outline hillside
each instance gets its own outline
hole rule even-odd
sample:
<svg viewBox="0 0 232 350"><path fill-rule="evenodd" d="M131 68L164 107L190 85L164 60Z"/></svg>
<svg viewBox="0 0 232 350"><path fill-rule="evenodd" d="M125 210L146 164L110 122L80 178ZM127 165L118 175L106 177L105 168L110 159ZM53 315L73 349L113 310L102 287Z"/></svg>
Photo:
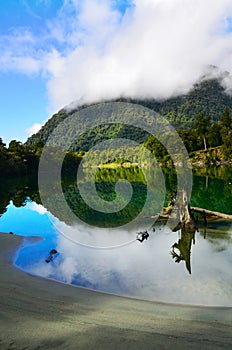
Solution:
<svg viewBox="0 0 232 350"><path fill-rule="evenodd" d="M168 99L163 101L149 100L130 100L131 103L135 102L151 109L159 113L168 119L174 127L184 129L192 128L195 116L201 113L211 116L212 121L218 121L226 107L232 112L232 96L229 96L221 85L219 80L214 79L210 79L195 84L192 90L186 95Z"/></svg>
<svg viewBox="0 0 232 350"><path fill-rule="evenodd" d="M193 125L195 116L201 112L205 115L210 115L213 121L218 121L226 107L232 114L232 96L228 95L220 84L220 80L212 79L196 83L193 89L186 95L181 96L162 101L158 101L154 99L140 100L119 98L117 101L135 103L149 108L159 113L168 119L171 124L176 128L181 129L190 129ZM125 125L130 124L130 111L124 115L123 125L117 124L111 125L102 125L90 130L84 134L72 145L70 149L76 151L88 151L92 146L100 141L111 139L117 137L126 137L131 138L132 134L135 141L144 142L147 138L148 134L138 129L133 129L133 131ZM63 109L51 117L38 133L31 136L27 141L27 145L32 145L43 146L46 142L48 137L59 123L87 106L82 106L70 111ZM68 133L65 137L64 143L67 143L72 136ZM80 120L80 123L84 123L84 120ZM102 120L104 124L104 117Z"/></svg>

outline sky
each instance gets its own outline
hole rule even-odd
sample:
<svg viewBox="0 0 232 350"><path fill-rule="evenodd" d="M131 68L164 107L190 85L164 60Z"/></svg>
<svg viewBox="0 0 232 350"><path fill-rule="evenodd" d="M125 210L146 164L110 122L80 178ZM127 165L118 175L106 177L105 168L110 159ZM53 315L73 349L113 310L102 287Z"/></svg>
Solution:
<svg viewBox="0 0 232 350"><path fill-rule="evenodd" d="M188 92L196 81L205 74L218 76L223 71L232 72L232 0L226 0L63 0L8 0L0 2L0 98L1 108L0 117L1 127L0 136L6 143L14 139L25 142L28 136L35 132L55 113L72 102L78 104L123 96L165 98ZM228 92L232 92L232 77L227 75L222 82ZM215 70L208 69L211 65L219 67Z"/></svg>

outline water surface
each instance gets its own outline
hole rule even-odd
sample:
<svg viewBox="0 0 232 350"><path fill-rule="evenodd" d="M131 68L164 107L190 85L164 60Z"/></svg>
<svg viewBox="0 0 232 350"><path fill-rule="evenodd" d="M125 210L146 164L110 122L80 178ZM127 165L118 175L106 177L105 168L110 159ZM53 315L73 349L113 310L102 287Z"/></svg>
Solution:
<svg viewBox="0 0 232 350"><path fill-rule="evenodd" d="M63 214L58 218L41 205L36 187L35 182L28 179L18 182L12 181L2 185L0 231L10 232L27 236L42 236L45 240L29 246L26 242L19 252L16 265L30 273L97 290L149 300L200 305L232 306L232 224L221 220L209 222L207 228L200 226L198 232L186 234L180 231L174 232L164 224L159 222L149 226L149 239L141 243L136 240L136 234L141 227L127 229L112 227L97 227L80 223L74 224L62 220ZM194 176L191 204L197 206L224 212L231 213L231 172L217 169L213 174L203 173ZM53 247L59 252L51 263L47 264L45 260ZM168 174L167 188L171 190L176 174ZM142 180L139 187L138 197L142 203L141 195L144 190L144 185ZM104 192L104 183L99 180L99 190ZM81 211L84 216L88 216L87 211ZM107 189L112 186L108 182ZM138 174L135 182L138 182Z"/></svg>

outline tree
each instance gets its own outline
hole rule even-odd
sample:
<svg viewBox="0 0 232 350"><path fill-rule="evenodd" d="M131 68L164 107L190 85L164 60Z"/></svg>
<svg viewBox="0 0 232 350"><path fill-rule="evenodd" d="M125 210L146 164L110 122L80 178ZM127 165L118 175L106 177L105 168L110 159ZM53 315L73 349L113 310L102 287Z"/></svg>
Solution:
<svg viewBox="0 0 232 350"><path fill-rule="evenodd" d="M164 146L161 143L157 138L152 135L150 135L147 140L144 144L145 147L156 157L158 161L163 161L164 157L168 155L168 153Z"/></svg>
<svg viewBox="0 0 232 350"><path fill-rule="evenodd" d="M210 126L208 132L208 142L210 146L210 147L214 147L221 146L222 144L221 130L221 126L219 122L212 122Z"/></svg>
<svg viewBox="0 0 232 350"><path fill-rule="evenodd" d="M206 118L202 112L195 117L194 126L194 128L196 131L203 139L204 147L206 151L207 147L206 140L206 135L208 131L211 124L211 118L210 116L206 116Z"/></svg>
<svg viewBox="0 0 232 350"><path fill-rule="evenodd" d="M230 115L229 109L227 108L225 108L225 109L220 120L220 125L221 123L222 128L231 129L232 125L232 119Z"/></svg>
<svg viewBox="0 0 232 350"><path fill-rule="evenodd" d="M227 107L224 111L220 121L221 128L221 132L222 142L224 153L227 159L231 157L232 147L232 119L229 112L228 108Z"/></svg>
<svg viewBox="0 0 232 350"><path fill-rule="evenodd" d="M14 140L12 140L9 144L8 150L18 156L21 156L23 152L23 147L21 142Z"/></svg>
<svg viewBox="0 0 232 350"><path fill-rule="evenodd" d="M178 130L178 133L182 140L188 152L192 152L197 150L201 147L198 147L198 145L196 141L196 133L193 131L189 129L190 130Z"/></svg>
<svg viewBox="0 0 232 350"><path fill-rule="evenodd" d="M0 138L0 152L5 152L6 150L6 146L5 148L6 145L3 141L1 137Z"/></svg>

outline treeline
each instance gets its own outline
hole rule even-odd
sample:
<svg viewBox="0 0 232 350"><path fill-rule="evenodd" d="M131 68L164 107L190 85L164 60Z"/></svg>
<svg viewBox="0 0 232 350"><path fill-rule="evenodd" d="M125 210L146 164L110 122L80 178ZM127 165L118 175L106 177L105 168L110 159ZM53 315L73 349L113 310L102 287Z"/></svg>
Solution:
<svg viewBox="0 0 232 350"><path fill-rule="evenodd" d="M185 130L181 129L177 131L184 144L188 152L190 159L196 156L196 151L205 150L207 155L204 157L203 162L211 164L223 161L231 160L232 150L232 119L228 110L226 107L219 121L212 121L210 116L206 116L202 113L198 114L194 120L193 128ZM176 154L181 153L179 148L180 142L175 134L165 133L167 134L162 135L162 142L166 145L164 146L155 136L150 135L147 140L147 141L136 147L127 147L109 148L102 150L96 150L85 153L83 165L87 167L90 166L104 165L108 167L115 164L122 165L140 165L154 164L155 160L161 163L170 165L172 163L172 154ZM155 157L153 159L146 150L146 149ZM171 155L168 151L169 150L173 151ZM181 163L181 154L179 160Z"/></svg>
<svg viewBox="0 0 232 350"><path fill-rule="evenodd" d="M195 116L202 113L206 116L210 114L212 121L218 121L224 110L226 107L231 113L232 109L232 99L231 95L227 94L222 86L220 79L208 79L196 83L191 91L185 95L167 99L163 101L149 100L139 100L134 102L143 105L157 112L164 117L176 128L182 128L186 129L193 128Z"/></svg>
<svg viewBox="0 0 232 350"><path fill-rule="evenodd" d="M172 155L168 154L168 149L172 149L172 153L178 154L179 150L179 141L175 135L165 133L161 136L165 146L155 137L151 134L145 142L138 142L141 146L133 147L118 147L103 149L97 149L85 153L84 151L74 152L68 151L64 160L62 172L66 175L70 173L75 174L80 161L84 160L83 164L87 167L112 163L120 165L140 165L153 164L156 160L165 164L172 164ZM199 114L194 118L193 129L182 129L178 130L179 135L183 142L189 154L190 158L196 157L196 151L207 150L207 157L203 161L210 164L224 161L231 160L232 150L232 118L228 108L225 109L218 121L213 121L209 115ZM14 140L10 142L8 148L0 137L0 177L28 175L37 173L40 157L44 145L38 143L33 145L27 143L23 144L21 142ZM55 147L52 151L55 159L58 151ZM150 153L154 156L153 160Z"/></svg>
<svg viewBox="0 0 232 350"><path fill-rule="evenodd" d="M212 152L212 160L208 159L209 162L224 160L231 160L232 148L232 119L229 111L226 107L223 113L218 121L212 121L211 116L200 113L194 118L193 129L179 129L178 133L182 140L190 156L194 156L194 152L201 150L207 150L211 148L215 148L220 147L220 152ZM146 142L145 145L156 156L159 161L164 161L168 159L168 154L167 150L162 145L155 137L151 135ZM175 148L175 140L172 139L173 144L171 148Z"/></svg>
<svg viewBox="0 0 232 350"><path fill-rule="evenodd" d="M232 149L232 118L228 108L226 108L218 121L212 121L211 116L201 113L196 116L194 121L194 125L193 129L189 130L178 130L179 134L187 149L189 153L200 150L206 150L209 148L221 146L221 154L225 160L231 159Z"/></svg>
<svg viewBox="0 0 232 350"><path fill-rule="evenodd" d="M141 106L145 107L157 113L168 120L176 130L181 129L193 129L194 125L195 117L201 113L205 116L210 116L213 123L219 121L226 107L232 114L232 96L227 93L223 87L221 79L227 77L222 75L220 79L204 79L195 84L192 90L187 93L187 94L163 100L157 100L153 98L141 99L121 98L104 102L127 102L127 106L124 105L123 112L120 116L121 124L116 124L110 108L106 114L106 104L102 101L99 103L79 106L73 109L68 110L64 109L53 115L37 133L33 135L27 140L27 144L32 145L45 145L49 136L58 125L67 119L67 130L63 132L61 127L59 137L59 144L71 144L71 151L84 151L86 152L96 144L102 141L118 137L132 139L140 143L145 141L147 137L146 133L140 129L130 128L131 120L131 116L133 113L133 119L138 121L137 126L141 125L141 119L145 125L150 125L151 121L150 114L145 112L141 114ZM80 124L81 128L88 124L88 120L92 119L91 111L84 107L92 107L96 106L96 113L99 113L99 126L82 133L73 143L73 137ZM136 114L136 105L140 105ZM85 113L80 113L81 109L85 109ZM101 104L103 108L101 112Z"/></svg>
<svg viewBox="0 0 232 350"><path fill-rule="evenodd" d="M8 148L6 145L0 137L0 178L6 178L17 177L27 175L37 176L39 167L40 157L44 146L38 144L36 145L29 145L26 143L24 144L18 141L14 140L10 142ZM83 152L67 152L63 162L62 173L65 175L72 172L75 172L82 158ZM50 163L52 161L56 162L59 157L60 150L54 147L50 151L51 156L49 159ZM52 163L50 168L52 169Z"/></svg>
<svg viewBox="0 0 232 350"><path fill-rule="evenodd" d="M42 148L37 147L29 145L22 144L21 142L14 140L10 142L8 148L0 137L0 177L11 177L15 176L28 175L37 173L39 161L40 156Z"/></svg>

